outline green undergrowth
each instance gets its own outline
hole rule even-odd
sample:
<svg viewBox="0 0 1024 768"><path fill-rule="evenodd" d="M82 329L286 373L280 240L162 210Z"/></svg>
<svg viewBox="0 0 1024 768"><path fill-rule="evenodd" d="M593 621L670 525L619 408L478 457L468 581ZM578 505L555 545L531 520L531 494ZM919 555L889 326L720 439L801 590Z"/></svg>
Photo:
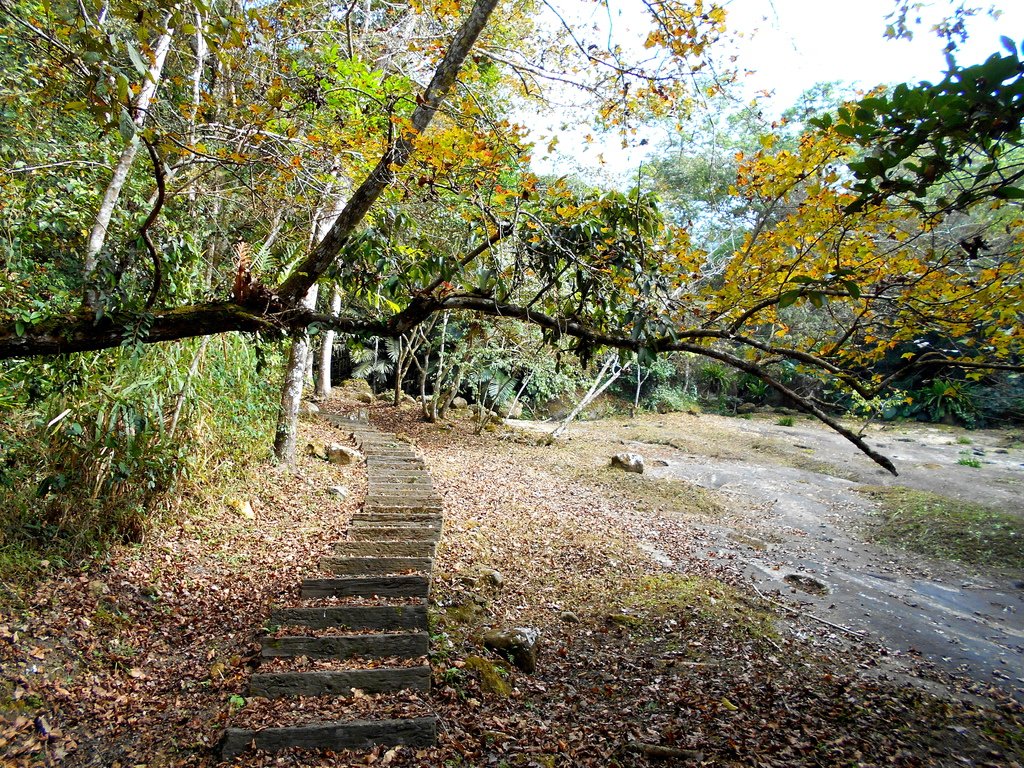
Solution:
<svg viewBox="0 0 1024 768"><path fill-rule="evenodd" d="M1024 570L1024 516L969 502L952 499L933 493L901 487L866 487L861 491L878 503L878 511L867 530L873 541L902 548L933 558L952 560L975 566L985 566L1017 570Z"/></svg>
<svg viewBox="0 0 1024 768"><path fill-rule="evenodd" d="M0 364L0 388L6 392L0 424L0 603L14 603L45 569L99 559L113 545L140 542L161 519L180 514L190 500L198 506L234 471L265 455L272 435L276 369L280 357L276 347L264 347L233 333L214 342L195 340Z"/></svg>

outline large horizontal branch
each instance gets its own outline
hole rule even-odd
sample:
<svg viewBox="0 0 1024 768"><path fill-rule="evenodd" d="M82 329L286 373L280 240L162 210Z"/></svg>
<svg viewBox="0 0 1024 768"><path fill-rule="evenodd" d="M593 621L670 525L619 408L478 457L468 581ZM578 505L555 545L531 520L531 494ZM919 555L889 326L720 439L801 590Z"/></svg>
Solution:
<svg viewBox="0 0 1024 768"><path fill-rule="evenodd" d="M151 314L143 314L130 317L104 317L98 320L90 313L55 316L22 328L20 334L15 324L0 327L0 359L61 354L114 348L136 340L142 343L153 343L220 334L231 331L257 332L280 334L286 326L278 319L234 303L224 302L188 306Z"/></svg>

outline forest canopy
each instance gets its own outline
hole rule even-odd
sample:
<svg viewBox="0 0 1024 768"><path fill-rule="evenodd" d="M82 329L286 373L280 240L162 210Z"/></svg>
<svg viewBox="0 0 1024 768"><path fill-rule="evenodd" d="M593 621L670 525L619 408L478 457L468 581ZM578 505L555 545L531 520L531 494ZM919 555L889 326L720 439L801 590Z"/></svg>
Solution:
<svg viewBox="0 0 1024 768"><path fill-rule="evenodd" d="M837 402L879 402L917 369L928 382L961 385L1021 368L1024 64L1013 39L981 64L950 62L942 81L884 88L771 126L747 118L732 94L727 11L713 2L641 2L644 25L637 40L626 44L575 22L572 9L531 2L308 3L304 2L71 3L0 0L0 227L0 374L2 407L38 409L38 423L57 430L80 388L113 370L131 370L169 381L144 420L158 440L175 430L207 348L189 340L238 331L224 364L243 380L284 342L290 350L276 438L280 458L294 453L294 421L313 340L325 344L328 371L336 333L410 341L449 315L517 320L536 326L552 349L570 350L583 362L607 348L645 359L678 351L726 365L829 424L890 471L894 467L841 422L819 391L801 393L781 372L789 370L826 381ZM597 189L569 178L540 178L531 171L528 132L512 115L545 108L565 87L587 96L594 131L618 132L626 142L642 124L672 125L676 139L630 189ZM732 147L704 140L691 129L698 114L733 122ZM940 31L951 53L975 9L957 3ZM908 4L896 4L891 34L906 34L913 22ZM436 370L436 390L451 386L457 367ZM115 418L92 437L118 442ZM108 381L110 403L135 399Z"/></svg>

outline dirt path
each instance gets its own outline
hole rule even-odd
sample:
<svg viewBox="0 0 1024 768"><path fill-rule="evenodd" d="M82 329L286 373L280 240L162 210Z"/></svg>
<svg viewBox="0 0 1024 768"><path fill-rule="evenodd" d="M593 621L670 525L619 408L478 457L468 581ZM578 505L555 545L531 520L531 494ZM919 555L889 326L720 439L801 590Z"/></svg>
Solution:
<svg viewBox="0 0 1024 768"><path fill-rule="evenodd" d="M717 523L703 526L711 541L704 556L733 559L760 592L782 594L801 610L849 630L833 629L840 637L877 643L891 652L877 673L899 678L918 666L904 661L924 662L941 670L965 675L983 686L996 685L1023 697L1024 681L1024 575L987 574L950 563L932 561L865 542L863 526L874 504L856 489L865 485L900 485L1024 513L1024 450L1000 447L1000 433L971 432L971 446L957 444L951 430L932 426L873 431L870 441L897 462L901 475L893 478L856 451L838 435L803 420L794 427L779 426L771 420L672 415L631 422L578 424L573 434L590 439L609 439L648 458L648 476L686 481L717 492L729 512ZM958 464L965 451L983 463L977 468ZM651 555L665 557L655 544Z"/></svg>

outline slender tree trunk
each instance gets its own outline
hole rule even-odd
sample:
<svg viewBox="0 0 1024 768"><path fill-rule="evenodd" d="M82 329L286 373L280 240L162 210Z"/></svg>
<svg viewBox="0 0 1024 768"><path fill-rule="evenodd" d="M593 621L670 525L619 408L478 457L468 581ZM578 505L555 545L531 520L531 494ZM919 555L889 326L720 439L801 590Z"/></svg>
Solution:
<svg viewBox="0 0 1024 768"><path fill-rule="evenodd" d="M305 330L293 337L282 391L274 444L274 455L278 461L292 464L295 458L298 413L301 403L307 368L307 362L311 359L309 334ZM312 241L319 242L332 227L341 211L340 203L336 203L332 213L322 219L318 210L314 220ZM318 293L318 284L312 283L300 304L305 309L315 309Z"/></svg>
<svg viewBox="0 0 1024 768"><path fill-rule="evenodd" d="M323 331L320 352L320 359L316 391L318 397L324 399L329 397L332 389L331 370L333 355L333 349L336 332L332 330ZM340 315L342 297L339 289L335 284L332 295L330 309L332 316Z"/></svg>
<svg viewBox="0 0 1024 768"><path fill-rule="evenodd" d="M610 353L589 390L567 417L547 436L544 442L549 445L562 434L571 422L575 420L585 407L604 392L629 366L616 366L607 380L601 382L617 361L617 356Z"/></svg>
<svg viewBox="0 0 1024 768"><path fill-rule="evenodd" d="M98 293L95 287L88 284L94 276L99 263L98 258L105 243L109 224L139 148L140 142L137 130L128 141L115 165L112 177L105 191L88 238L83 265L83 277L86 283L84 306L94 308L98 300ZM157 39L154 49L154 58L145 77L132 109L132 120L136 129L141 129L145 122L150 104L157 90L174 31L169 29Z"/></svg>
<svg viewBox="0 0 1024 768"><path fill-rule="evenodd" d="M277 426L275 434L274 453L279 462L293 463L295 458L298 414L302 398L306 368L310 347L310 338L308 333L304 331L293 337L282 391ZM315 307L318 286L313 284L302 301L303 308L311 309Z"/></svg>

